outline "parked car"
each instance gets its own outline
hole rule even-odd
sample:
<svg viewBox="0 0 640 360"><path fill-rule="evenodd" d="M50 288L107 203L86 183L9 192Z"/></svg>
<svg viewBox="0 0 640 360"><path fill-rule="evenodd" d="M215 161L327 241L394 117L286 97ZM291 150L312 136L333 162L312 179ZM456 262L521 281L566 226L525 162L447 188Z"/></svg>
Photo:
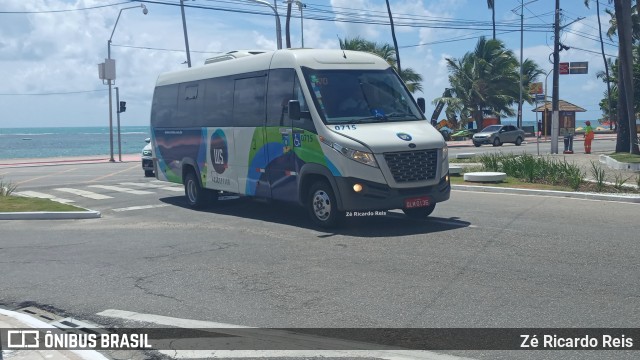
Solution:
<svg viewBox="0 0 640 360"><path fill-rule="evenodd" d="M144 171L145 177L154 177L154 169L152 157L152 153L150 141L150 138L145 139L146 144L142 150L142 155L141 159L142 163L142 167Z"/></svg>
<svg viewBox="0 0 640 360"><path fill-rule="evenodd" d="M500 146L504 143L513 143L517 146L520 146L525 136L525 132L523 130L511 125L490 125L479 132L473 135L472 140L474 145L478 147L484 144L491 144L494 146Z"/></svg>

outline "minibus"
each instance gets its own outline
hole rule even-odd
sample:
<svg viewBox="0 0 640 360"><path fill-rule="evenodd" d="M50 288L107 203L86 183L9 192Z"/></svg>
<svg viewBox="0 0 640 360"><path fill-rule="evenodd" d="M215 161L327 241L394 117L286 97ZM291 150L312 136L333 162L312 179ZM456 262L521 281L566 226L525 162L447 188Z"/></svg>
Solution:
<svg viewBox="0 0 640 360"><path fill-rule="evenodd" d="M230 57L198 67L162 74L158 77L153 97L150 119L154 168L156 179L183 184L188 205L195 208L215 203L221 194L228 193L281 201L305 207L313 222L322 227L335 227L346 216L384 215L387 210L400 209L410 217L427 218L438 203L449 199L448 150L443 138L424 116L424 100L416 102L394 69L380 57L364 52L323 49L287 49Z"/></svg>

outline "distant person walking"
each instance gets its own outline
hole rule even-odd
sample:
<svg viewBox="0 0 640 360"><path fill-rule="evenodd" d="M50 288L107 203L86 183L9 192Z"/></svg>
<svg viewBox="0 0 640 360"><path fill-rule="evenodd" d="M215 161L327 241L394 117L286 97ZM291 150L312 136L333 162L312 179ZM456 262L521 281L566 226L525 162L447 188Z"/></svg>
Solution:
<svg viewBox="0 0 640 360"><path fill-rule="evenodd" d="M594 132L592 127L590 121L586 121L585 124L586 124L585 129L584 138L584 142L585 154L590 154L591 152L591 144L594 137Z"/></svg>

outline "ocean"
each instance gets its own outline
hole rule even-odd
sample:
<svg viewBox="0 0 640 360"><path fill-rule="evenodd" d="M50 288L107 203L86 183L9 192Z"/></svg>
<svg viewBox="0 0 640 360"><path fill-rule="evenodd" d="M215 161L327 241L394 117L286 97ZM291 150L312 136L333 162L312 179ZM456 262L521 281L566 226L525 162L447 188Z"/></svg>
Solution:
<svg viewBox="0 0 640 360"><path fill-rule="evenodd" d="M109 155L110 151L108 127L49 127L45 128L0 128L0 159L65 157L70 156ZM149 126L122 126L121 131L122 154L138 154L146 144L145 139L151 136ZM114 156L117 160L118 149L117 129L114 125L113 132Z"/></svg>
<svg viewBox="0 0 640 360"><path fill-rule="evenodd" d="M109 127L48 127L46 128L0 128L0 159L29 158L40 158L78 156L109 155ZM150 130L148 126L123 126L121 130L121 136L122 154L138 154L146 144L144 140L150 136ZM117 130L114 126L114 158L118 153ZM523 121L523 126L536 126L535 121ZM585 127L584 121L576 120L576 127ZM502 123L515 125L515 121L503 120ZM595 121L591 122L594 128L600 125Z"/></svg>

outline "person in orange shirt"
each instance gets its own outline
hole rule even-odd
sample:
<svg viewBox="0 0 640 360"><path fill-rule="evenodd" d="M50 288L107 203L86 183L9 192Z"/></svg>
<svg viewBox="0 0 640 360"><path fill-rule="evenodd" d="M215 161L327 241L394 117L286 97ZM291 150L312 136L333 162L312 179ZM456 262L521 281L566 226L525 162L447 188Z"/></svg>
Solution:
<svg viewBox="0 0 640 360"><path fill-rule="evenodd" d="M586 121L585 124L586 124L585 128L584 139L585 154L590 154L591 152L591 144L594 137L594 132L592 127L590 121Z"/></svg>

